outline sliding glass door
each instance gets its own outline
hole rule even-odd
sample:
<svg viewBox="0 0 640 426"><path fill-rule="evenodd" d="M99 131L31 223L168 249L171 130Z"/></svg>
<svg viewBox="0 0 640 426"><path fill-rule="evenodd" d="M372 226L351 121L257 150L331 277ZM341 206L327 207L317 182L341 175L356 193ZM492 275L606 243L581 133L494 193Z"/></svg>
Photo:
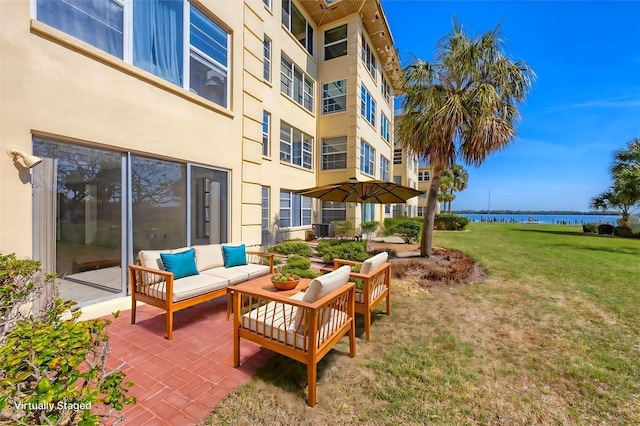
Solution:
<svg viewBox="0 0 640 426"><path fill-rule="evenodd" d="M229 172L213 168L72 144L62 141L33 137L34 153L44 161L32 169L33 176L34 248L33 258L41 261L45 271L57 274L61 298L74 300L82 306L99 300L126 295L126 266L137 259L138 252L143 249L165 250L179 248L188 245L227 242L229 237Z"/></svg>

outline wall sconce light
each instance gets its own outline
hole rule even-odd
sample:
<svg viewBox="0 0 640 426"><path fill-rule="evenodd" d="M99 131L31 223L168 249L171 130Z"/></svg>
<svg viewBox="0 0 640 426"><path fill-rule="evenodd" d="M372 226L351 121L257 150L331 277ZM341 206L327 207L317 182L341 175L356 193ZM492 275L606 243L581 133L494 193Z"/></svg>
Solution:
<svg viewBox="0 0 640 426"><path fill-rule="evenodd" d="M18 159L22 159L22 162L26 167L31 168L42 162L42 158L28 154L21 150L17 148L10 148L6 153L13 158L14 162L18 160Z"/></svg>

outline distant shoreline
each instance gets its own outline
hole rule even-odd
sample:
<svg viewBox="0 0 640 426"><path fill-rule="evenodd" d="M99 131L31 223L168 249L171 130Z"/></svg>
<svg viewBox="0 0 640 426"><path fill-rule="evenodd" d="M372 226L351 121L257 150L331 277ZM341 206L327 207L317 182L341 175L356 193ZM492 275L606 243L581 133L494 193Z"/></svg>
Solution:
<svg viewBox="0 0 640 426"><path fill-rule="evenodd" d="M601 212L561 211L542 211L520 210L457 210L452 212L452 214L473 214L496 215L586 215L609 216L620 216L620 212Z"/></svg>

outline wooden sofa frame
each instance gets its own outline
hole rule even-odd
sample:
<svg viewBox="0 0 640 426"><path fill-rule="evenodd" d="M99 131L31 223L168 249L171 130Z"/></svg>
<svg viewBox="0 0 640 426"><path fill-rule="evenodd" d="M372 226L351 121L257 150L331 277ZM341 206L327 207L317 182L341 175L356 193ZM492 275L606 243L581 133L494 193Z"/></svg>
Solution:
<svg viewBox="0 0 640 426"><path fill-rule="evenodd" d="M157 307L166 311L166 340L172 340L173 324L173 314L178 311L213 299L227 295L227 287L176 302L173 301L174 274L166 271L145 267L137 264L135 265L130 265L128 271L130 287L130 292L132 304L131 315L131 324L135 324L136 320L136 309L138 301ZM154 281L161 276L161 281L164 285L163 290L159 291L157 289L152 292L160 295L162 291L166 296L166 300L153 296L149 290L150 285L145 284L144 274L150 274L155 276ZM255 252L246 252L247 257L252 256L258 256L262 258L267 258L269 262L270 272L272 274L274 269L273 262L273 256L271 253Z"/></svg>
<svg viewBox="0 0 640 426"><path fill-rule="evenodd" d="M349 334L349 357L355 357L356 353L354 310L355 284L350 282L313 303L288 298L291 292L271 292L266 290L234 287L233 291L234 333L234 367L240 366L240 337L307 365L308 385L308 405L312 407L316 405L317 397L317 364L335 345L344 335ZM277 336L273 336L274 315L268 315L269 310L261 311L260 307L266 307L271 303L276 303L274 311L284 314L284 323L299 322L287 316L286 312L294 312L292 308L305 310L297 328L286 332L279 330ZM243 320L256 321L255 329L246 326ZM327 315L334 315L328 322L323 322ZM258 327L257 320L269 326ZM336 314L341 318L336 320Z"/></svg>
<svg viewBox="0 0 640 426"><path fill-rule="evenodd" d="M349 280L358 279L362 280L364 284L363 289L355 289L356 293L355 308L355 312L364 315L365 334L367 342L370 340L370 336L372 312L375 307L384 300L386 300L386 314L391 316L391 301L390 284L391 264L387 262L379 267L367 274L358 273L351 271ZM344 265L354 266L363 264L363 262L352 261L341 259L334 259L333 271ZM328 271L324 267L323 271Z"/></svg>

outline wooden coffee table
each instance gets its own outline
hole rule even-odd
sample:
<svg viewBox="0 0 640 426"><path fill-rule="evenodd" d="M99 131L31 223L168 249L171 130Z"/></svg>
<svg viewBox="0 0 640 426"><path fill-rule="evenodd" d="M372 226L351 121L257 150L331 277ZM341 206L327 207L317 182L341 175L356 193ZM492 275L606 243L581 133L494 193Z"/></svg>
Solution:
<svg viewBox="0 0 640 426"><path fill-rule="evenodd" d="M247 293L252 293L259 296L262 295L267 295L272 298L279 299L285 303L289 297L306 289L310 284L313 279L301 278L296 287L290 290L279 290L272 284L271 279L272 274L267 274L235 285L231 285L227 287L227 320L229 320L232 311L233 295L234 290L241 290Z"/></svg>

